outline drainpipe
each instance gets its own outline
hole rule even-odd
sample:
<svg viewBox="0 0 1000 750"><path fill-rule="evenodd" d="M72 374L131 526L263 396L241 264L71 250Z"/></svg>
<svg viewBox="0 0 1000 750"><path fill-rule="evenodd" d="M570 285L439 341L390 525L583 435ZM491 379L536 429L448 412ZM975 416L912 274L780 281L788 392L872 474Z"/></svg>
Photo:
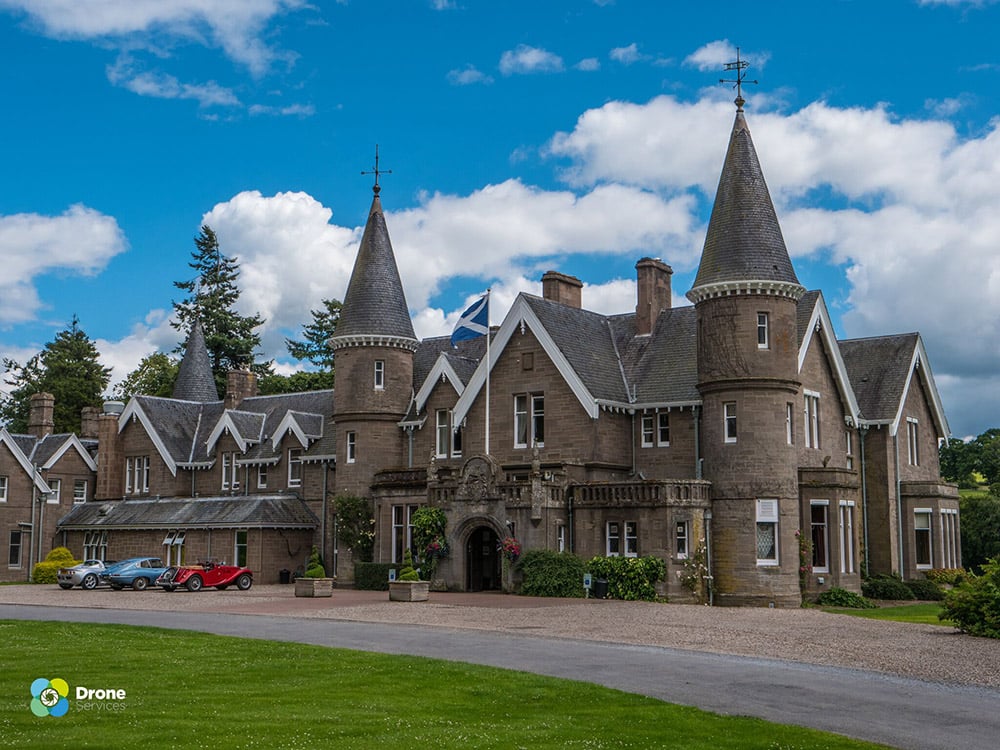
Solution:
<svg viewBox="0 0 1000 750"><path fill-rule="evenodd" d="M693 406L694 432L695 458L695 478L699 480L703 478L703 460L701 456L700 445L700 406Z"/></svg>
<svg viewBox="0 0 1000 750"><path fill-rule="evenodd" d="M861 476L862 490L863 514L863 530L865 555L864 564L864 574L866 578L870 576L869 562L870 556L869 537L868 514L867 480L866 473L865 441L868 429L867 426L859 426L860 444Z"/></svg>
<svg viewBox="0 0 1000 750"><path fill-rule="evenodd" d="M567 521L568 531L568 546L570 552L575 552L574 531L574 492L571 486L567 491L568 517Z"/></svg>
<svg viewBox="0 0 1000 750"><path fill-rule="evenodd" d="M413 468L414 438L414 429L412 425L409 425L405 428L408 436L408 447L407 468Z"/></svg>
<svg viewBox="0 0 1000 750"><path fill-rule="evenodd" d="M326 531L328 499L327 501L328 485L329 461L322 461L323 471L322 492L321 513L321 527L320 531L321 537L321 548L323 551L323 560L331 560L327 553L332 550L328 550ZM334 578L336 576L336 567L333 571Z"/></svg>
<svg viewBox="0 0 1000 750"><path fill-rule="evenodd" d="M36 518L37 492L37 487L35 483L35 473L37 473L37 467L33 467L32 484L31 513L31 522L30 527L31 531L30 542L28 546L28 553L29 551L27 570L27 581L30 582L31 578L31 572L33 568L36 540L37 527L35 522Z"/></svg>
<svg viewBox="0 0 1000 750"><path fill-rule="evenodd" d="M709 606L714 606L714 577L712 572L711 541L711 523L713 515L711 510L704 511L704 522L706 537L706 556L707 578L709 586Z"/></svg>
<svg viewBox="0 0 1000 750"><path fill-rule="evenodd" d="M893 438L895 469L896 502L897 508L897 520L899 567L899 572L900 578L904 578L903 529L903 522L901 496L901 485L900 472L898 432Z"/></svg>
<svg viewBox="0 0 1000 750"><path fill-rule="evenodd" d="M637 460L636 447L635 412L634 408L629 410L631 421L631 476L634 477L637 472L637 468L636 464Z"/></svg>

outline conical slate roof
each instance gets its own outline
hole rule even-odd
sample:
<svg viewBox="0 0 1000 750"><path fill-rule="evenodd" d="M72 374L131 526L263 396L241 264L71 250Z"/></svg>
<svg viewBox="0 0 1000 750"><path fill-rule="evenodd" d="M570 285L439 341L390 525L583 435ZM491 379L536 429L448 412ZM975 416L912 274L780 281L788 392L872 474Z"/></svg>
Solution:
<svg viewBox="0 0 1000 750"><path fill-rule="evenodd" d="M172 395L174 399L201 402L213 402L219 399L202 327L196 319L189 334L183 357L180 364L177 378Z"/></svg>
<svg viewBox="0 0 1000 750"><path fill-rule="evenodd" d="M799 283L788 254L777 218L743 112L740 107L737 112L708 228L699 268L690 297L703 287L751 281L775 282L794 285Z"/></svg>
<svg viewBox="0 0 1000 750"><path fill-rule="evenodd" d="M377 189L376 189L367 222L332 343L336 347L358 337L389 337L400 339L416 340Z"/></svg>

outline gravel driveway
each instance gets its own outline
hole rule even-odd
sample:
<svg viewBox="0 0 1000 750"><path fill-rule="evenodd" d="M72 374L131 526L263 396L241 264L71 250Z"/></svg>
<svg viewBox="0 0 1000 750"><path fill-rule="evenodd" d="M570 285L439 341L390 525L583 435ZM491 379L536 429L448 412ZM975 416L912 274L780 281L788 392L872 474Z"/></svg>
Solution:
<svg viewBox="0 0 1000 750"><path fill-rule="evenodd" d="M62 590L53 585L0 585L0 603L163 611L195 611L437 626L669 647L697 651L771 658L876 671L938 682L1000 688L1000 641L967 636L949 627L876 621L806 609L716 608L680 604L535 598L496 594L432 593L429 603L389 602L387 593L336 589L332 598L318 599L295 598L292 586L258 585L248 592L207 590L197 593Z"/></svg>

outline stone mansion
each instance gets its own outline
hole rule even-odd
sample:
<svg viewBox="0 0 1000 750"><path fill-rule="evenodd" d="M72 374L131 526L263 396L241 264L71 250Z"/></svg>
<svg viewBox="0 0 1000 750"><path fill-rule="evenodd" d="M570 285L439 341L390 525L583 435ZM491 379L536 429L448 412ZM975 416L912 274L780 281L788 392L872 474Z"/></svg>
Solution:
<svg viewBox="0 0 1000 750"><path fill-rule="evenodd" d="M371 499L375 524L375 561L398 563L410 542L412 513L427 503L445 510L450 554L438 568L444 584L455 590L497 589L501 583L500 539L514 535L525 549L567 550L580 555L658 556L667 563L663 594L685 599L677 574L703 544L709 560L716 604L796 606L801 602L800 539L810 540L806 595L836 586L859 591L863 571L920 577L925 569L961 566L957 489L940 478L937 444L950 433L925 347L918 332L838 341L821 291L804 289L796 277L739 100L697 275L685 305L675 305L670 266L655 258L638 260L635 312L607 316L585 309L581 280L552 270L542 277L542 297L521 293L499 326L454 348L447 337L420 340L415 336L377 186L335 334L336 390L259 397L251 373L231 372L224 399L217 396L201 328L191 329L173 399L141 396L85 413L81 436L52 434L52 398L40 393L32 402L30 435L0 431L0 580L24 580L32 564L56 545L67 545L79 559L156 555L171 563L211 558L250 565L260 582L277 582L280 570L302 568L311 545L319 545L341 583L353 580L352 554L338 543L334 498L345 493Z"/></svg>

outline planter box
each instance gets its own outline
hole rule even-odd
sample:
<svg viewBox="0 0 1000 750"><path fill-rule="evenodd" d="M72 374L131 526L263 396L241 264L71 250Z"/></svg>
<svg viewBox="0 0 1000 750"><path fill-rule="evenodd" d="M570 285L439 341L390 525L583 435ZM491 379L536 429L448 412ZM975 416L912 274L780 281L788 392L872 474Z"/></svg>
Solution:
<svg viewBox="0 0 1000 750"><path fill-rule="evenodd" d="M295 580L295 597L332 597L333 584L334 578L306 578L302 577Z"/></svg>
<svg viewBox="0 0 1000 750"><path fill-rule="evenodd" d="M389 583L389 597L390 601L406 601L410 602L425 601L429 600L429 594L430 582L426 581L394 581Z"/></svg>

